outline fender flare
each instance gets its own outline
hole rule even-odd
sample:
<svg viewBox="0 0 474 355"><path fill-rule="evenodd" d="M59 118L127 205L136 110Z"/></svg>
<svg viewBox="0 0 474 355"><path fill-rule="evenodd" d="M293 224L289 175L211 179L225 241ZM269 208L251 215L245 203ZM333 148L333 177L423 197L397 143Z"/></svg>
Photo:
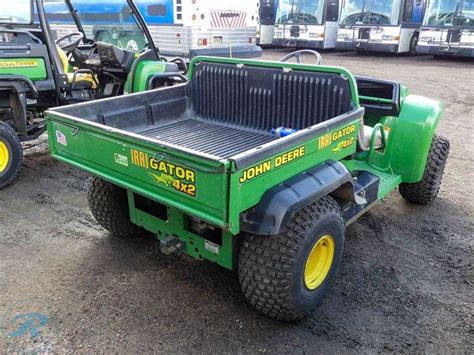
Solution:
<svg viewBox="0 0 474 355"><path fill-rule="evenodd" d="M355 202L362 205L366 200L354 193L353 182L353 178L351 174L343 164L337 161L329 160L292 178L272 188L265 193L258 205L241 214L240 225L240 230L251 234L264 235L275 235L283 232L293 214L298 211L324 196L331 194L338 198L339 200Z"/></svg>

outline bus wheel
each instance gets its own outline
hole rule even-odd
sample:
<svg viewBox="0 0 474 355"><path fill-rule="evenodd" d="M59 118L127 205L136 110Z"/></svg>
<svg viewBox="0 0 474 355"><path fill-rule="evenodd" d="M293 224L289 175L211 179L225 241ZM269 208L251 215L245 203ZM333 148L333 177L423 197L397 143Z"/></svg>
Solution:
<svg viewBox="0 0 474 355"><path fill-rule="evenodd" d="M0 190L10 185L17 176L19 172L23 158L23 151L20 140L17 134L9 125L4 122L0 122Z"/></svg>
<svg viewBox="0 0 474 355"><path fill-rule="evenodd" d="M415 33L412 38L410 44L410 49L409 54L412 55L416 55L416 49L418 42L418 34Z"/></svg>

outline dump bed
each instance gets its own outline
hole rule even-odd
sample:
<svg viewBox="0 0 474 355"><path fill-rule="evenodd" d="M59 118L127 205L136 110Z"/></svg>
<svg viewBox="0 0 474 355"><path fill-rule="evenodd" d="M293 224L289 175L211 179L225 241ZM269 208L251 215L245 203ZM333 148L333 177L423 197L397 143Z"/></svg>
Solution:
<svg viewBox="0 0 474 355"><path fill-rule="evenodd" d="M335 68L211 58L197 58L192 63L189 83L142 93L53 109L47 112L50 146L53 156L109 180L134 192L236 233L239 231L239 214L257 204L265 191L327 159L340 160L356 151L356 138L363 112L359 106L354 77L344 69ZM279 139L271 131L280 127L296 129L297 133Z"/></svg>

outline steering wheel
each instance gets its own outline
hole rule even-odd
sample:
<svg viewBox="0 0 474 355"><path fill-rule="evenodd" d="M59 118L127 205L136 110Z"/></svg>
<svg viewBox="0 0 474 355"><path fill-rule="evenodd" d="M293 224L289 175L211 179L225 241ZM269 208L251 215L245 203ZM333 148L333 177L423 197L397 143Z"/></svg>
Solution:
<svg viewBox="0 0 474 355"><path fill-rule="evenodd" d="M83 40L84 36L81 32L72 32L61 37L56 40L56 44L64 51L67 53L74 51L78 47L82 40ZM69 43L65 43L63 44L61 43L67 39ZM76 40L72 38L77 37Z"/></svg>
<svg viewBox="0 0 474 355"><path fill-rule="evenodd" d="M295 58L297 63L302 63L301 58L302 54L307 54L312 56L315 57L316 61L315 65L320 65L322 62L322 58L321 54L313 50L304 49L302 50L295 51L291 53L290 53L282 58L279 62L286 62L293 58Z"/></svg>
<svg viewBox="0 0 474 355"><path fill-rule="evenodd" d="M178 65L178 67L184 75L186 75L188 70L188 67L186 63L183 58L179 57L177 57L169 60L169 62L170 62L174 63Z"/></svg>

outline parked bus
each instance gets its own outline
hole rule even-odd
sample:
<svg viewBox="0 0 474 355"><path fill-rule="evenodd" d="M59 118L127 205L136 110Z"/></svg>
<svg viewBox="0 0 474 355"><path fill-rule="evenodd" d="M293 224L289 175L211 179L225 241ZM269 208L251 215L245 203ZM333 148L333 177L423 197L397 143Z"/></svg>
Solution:
<svg viewBox="0 0 474 355"><path fill-rule="evenodd" d="M275 28L275 33L273 43L274 45L300 48L311 48L315 49L334 48L336 43L339 15L343 0L280 0L278 5Z"/></svg>
<svg viewBox="0 0 474 355"><path fill-rule="evenodd" d="M346 0L345 4L342 10L341 19L339 23L339 29L336 48L349 50L400 53L416 53L416 48L419 36L419 31L427 5L427 0Z"/></svg>
<svg viewBox="0 0 474 355"><path fill-rule="evenodd" d="M273 40L274 34L274 30L276 18L276 13L279 0L260 0L259 7L259 24L257 32L257 44L262 45L271 45Z"/></svg>
<svg viewBox="0 0 474 355"><path fill-rule="evenodd" d="M469 57L474 57L474 0L432 0L426 13L417 48L417 53L439 55L451 55Z"/></svg>
<svg viewBox="0 0 474 355"><path fill-rule="evenodd" d="M135 0L136 5L147 23L155 44L159 48L162 55L169 56L177 56L191 58L197 55L229 56L244 58L259 57L262 53L261 48L256 45L256 38L258 14L258 2L254 0L241 0L237 2L232 0L209 1L205 0ZM127 32L127 23L134 20L125 12L117 11L116 6L123 6L123 1L113 0L49 0L45 7L52 24L52 29L56 31L58 36L75 30L68 6L64 3L70 3L84 25L84 29L88 37L99 41L104 38L109 39L118 36L131 45L135 44L139 47L144 44L136 42L133 38L128 41L126 35L132 35ZM117 17L117 13L122 14Z"/></svg>

